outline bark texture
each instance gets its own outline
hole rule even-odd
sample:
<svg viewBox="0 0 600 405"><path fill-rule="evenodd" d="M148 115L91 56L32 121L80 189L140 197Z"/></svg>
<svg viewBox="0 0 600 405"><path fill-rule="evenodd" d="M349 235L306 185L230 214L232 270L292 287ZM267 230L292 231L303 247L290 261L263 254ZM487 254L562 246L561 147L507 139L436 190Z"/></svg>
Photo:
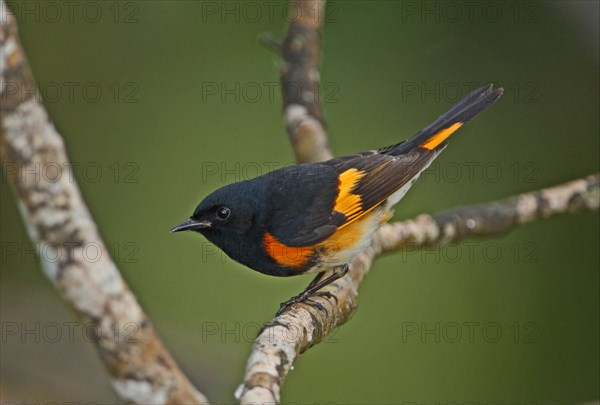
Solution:
<svg viewBox="0 0 600 405"><path fill-rule="evenodd" d="M81 195L66 154L63 140L48 116L38 93L25 55L18 38L15 20L2 0L0 7L0 81L1 112L0 137L0 154L6 174L16 193L18 206L29 235L39 253L43 271L84 324L94 326L86 329L95 333L95 346L110 375L112 386L121 400L144 404L174 404L207 402L206 398L192 386L159 339L152 324L121 276L98 232L96 225ZM99 260L90 260L85 252L90 246L102 253ZM54 167L61 168L56 177L40 174Z"/></svg>

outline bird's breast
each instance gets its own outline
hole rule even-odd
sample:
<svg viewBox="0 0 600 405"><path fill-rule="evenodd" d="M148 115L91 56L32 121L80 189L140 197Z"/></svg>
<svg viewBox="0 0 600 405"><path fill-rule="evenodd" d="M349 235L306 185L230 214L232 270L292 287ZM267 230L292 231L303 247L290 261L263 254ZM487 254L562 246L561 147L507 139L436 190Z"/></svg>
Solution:
<svg viewBox="0 0 600 405"><path fill-rule="evenodd" d="M383 208L379 208L347 225L340 228L324 241L312 246L294 247L288 246L280 242L273 235L266 233L263 239L264 248L269 257L279 265L291 269L296 269L296 274L320 272L336 267L348 264L357 255L371 244L373 234L389 216L387 210Z"/></svg>

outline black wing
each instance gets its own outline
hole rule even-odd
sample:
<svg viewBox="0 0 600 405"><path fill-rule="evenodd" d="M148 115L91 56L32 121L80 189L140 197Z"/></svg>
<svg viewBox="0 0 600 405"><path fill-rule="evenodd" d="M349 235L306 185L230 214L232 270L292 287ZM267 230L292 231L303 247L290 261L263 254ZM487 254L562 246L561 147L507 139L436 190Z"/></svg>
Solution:
<svg viewBox="0 0 600 405"><path fill-rule="evenodd" d="M293 247L310 246L325 240L338 229L352 222L382 203L391 195L418 175L434 158L439 152L421 149L399 156L371 153L333 160L324 163L298 166L298 178L292 181L277 176L271 189L270 205L272 209L266 230L284 244Z"/></svg>

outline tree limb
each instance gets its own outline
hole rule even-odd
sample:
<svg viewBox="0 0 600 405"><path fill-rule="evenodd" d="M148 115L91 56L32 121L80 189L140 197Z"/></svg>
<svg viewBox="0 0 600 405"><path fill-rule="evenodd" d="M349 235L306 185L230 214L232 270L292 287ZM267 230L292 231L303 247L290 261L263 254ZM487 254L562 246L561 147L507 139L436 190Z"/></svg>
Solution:
<svg viewBox="0 0 600 405"><path fill-rule="evenodd" d="M538 191L526 193L507 199L491 203L454 209L434 216L422 215L412 220L393 223L382 227L380 244L382 253L387 253L411 247L449 243L472 237L491 236L499 236L521 225L565 213L591 211L598 210L600 199L600 173Z"/></svg>
<svg viewBox="0 0 600 405"><path fill-rule="evenodd" d="M290 22L287 34L281 46L281 51L283 58L283 63L280 76L282 91L285 125L298 163L307 163L327 160L333 157L329 149L319 89L321 54L321 32L325 14L325 0L294 0L293 3L296 17Z"/></svg>
<svg viewBox="0 0 600 405"><path fill-rule="evenodd" d="M149 319L122 278L115 264L111 259L88 209L83 200L71 169L62 138L49 118L37 92L29 66L18 38L15 18L0 0L0 94L1 100L0 153L5 171L16 192L18 205L29 235L40 255L43 271L84 324L96 334L93 341L110 375L112 385L120 399L137 403L207 403L206 398L192 386L163 345ZM85 250L90 245L103 252L99 261L86 260ZM63 170L52 180L40 175L45 169L59 166Z"/></svg>
<svg viewBox="0 0 600 405"><path fill-rule="evenodd" d="M383 225L375 235L371 246L354 259L347 275L322 289L327 295L310 297L322 304L324 311L305 303L295 304L263 327L256 340L246 366L244 381L238 388L235 395L240 404L279 403L282 385L297 356L320 342L338 326L349 320L357 308L357 289L369 271L374 259L381 254L403 249L434 244L444 244L475 236L496 236L507 232L523 224L567 212L598 210L600 190L600 174L595 174L585 178L542 190L487 204L455 209L435 216L421 215L415 219ZM281 49L284 59L284 67L281 72L282 93L286 126L298 163L322 161L332 158L328 146L320 102L311 91L317 79L320 60L320 33L324 15L325 1L309 0L292 0L296 9L324 10L320 20L292 20ZM293 82L302 89L301 103L292 103L285 86L292 87ZM268 43L271 47L279 43L269 37Z"/></svg>

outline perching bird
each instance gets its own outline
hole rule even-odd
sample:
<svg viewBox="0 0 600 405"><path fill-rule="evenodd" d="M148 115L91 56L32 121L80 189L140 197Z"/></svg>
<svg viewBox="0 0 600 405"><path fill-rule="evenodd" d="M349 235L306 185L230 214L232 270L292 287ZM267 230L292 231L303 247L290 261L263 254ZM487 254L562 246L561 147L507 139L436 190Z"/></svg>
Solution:
<svg viewBox="0 0 600 405"><path fill-rule="evenodd" d="M233 259L261 273L276 276L289 276L310 273L320 273L304 291L281 305L278 315L295 302L308 301L320 308L323 306L307 298L324 286L345 275L351 260L371 244L374 232L392 216L392 208L405 194L419 176L447 146L446 139L466 122L498 100L504 90L489 85L474 91L427 127L411 138L398 144L380 149L336 158L324 162L304 164L279 169L253 179L226 185L209 195L198 205L190 218L173 228L172 232L191 230L202 234ZM321 281L324 271L337 269L332 275Z"/></svg>

